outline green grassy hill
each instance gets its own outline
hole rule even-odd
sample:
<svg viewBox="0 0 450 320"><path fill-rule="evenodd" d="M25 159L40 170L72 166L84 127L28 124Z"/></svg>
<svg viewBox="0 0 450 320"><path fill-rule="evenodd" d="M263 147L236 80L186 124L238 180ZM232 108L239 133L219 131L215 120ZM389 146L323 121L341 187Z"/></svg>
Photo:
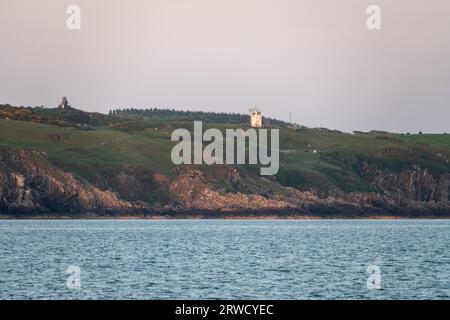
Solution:
<svg viewBox="0 0 450 320"><path fill-rule="evenodd" d="M97 115L95 122L85 126L83 122L91 118L88 113L76 110L68 111L78 115L78 120L75 116L67 117L67 110L49 109L41 112L53 120L53 124L39 123L31 121L0 120L0 148L11 148L36 149L47 153L51 161L89 180L102 167L120 167L126 165L132 165L146 167L156 172L162 172L170 176L176 174L170 159L171 148L175 145L170 140L171 132L178 127L192 129L192 121L168 120L163 117L142 117L122 112L120 116ZM364 179L361 165L365 163L379 170L388 170L399 171L419 166L426 168L437 175L450 171L450 134L397 134L370 132L366 133L349 134L323 129L292 128L285 126L280 130L280 170L277 178L281 184L303 189L316 188L325 190L336 189L348 192L373 190L370 182ZM204 129L211 127L222 129L240 127L246 130L246 126L238 124L204 123ZM66 124L59 127L60 122Z"/></svg>
<svg viewBox="0 0 450 320"><path fill-rule="evenodd" d="M0 113L0 149L40 150L46 153L51 163L92 183L101 186L103 177L107 177L127 167L132 167L143 175L153 176L156 172L173 180L179 173L178 168L171 163L170 154L174 143L170 141L171 132L177 128L192 128L192 122L177 118L152 117L124 112L112 115L89 114L78 110L39 109L18 109L2 106ZM450 173L450 134L397 134L374 132L349 134L325 129L294 128L282 123L280 127L280 170L274 179L281 185L295 188L300 191L312 191L319 195L338 194L349 194L355 192L367 192L381 194L394 191L377 180L379 176L424 170L437 179ZM263 186L266 180L259 177L257 168L253 166L236 166L248 186ZM246 125L235 123L218 123L206 122L204 128L212 127L221 129L241 127L246 130ZM148 192L141 200L153 203L164 197L164 192ZM241 189L233 190L226 181L215 180L218 189L229 191L247 191ZM204 166L195 166L207 175L216 170L218 166ZM22 116L13 116L19 110Z"/></svg>

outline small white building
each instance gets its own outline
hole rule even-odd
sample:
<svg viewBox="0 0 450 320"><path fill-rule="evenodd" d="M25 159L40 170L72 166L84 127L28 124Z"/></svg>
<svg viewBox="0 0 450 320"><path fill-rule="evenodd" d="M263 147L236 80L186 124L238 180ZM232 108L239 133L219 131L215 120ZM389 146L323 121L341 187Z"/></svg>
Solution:
<svg viewBox="0 0 450 320"><path fill-rule="evenodd" d="M250 109L249 111L250 115L250 123L251 127L257 128L261 128L263 124L262 118L262 114L260 110L255 105L255 107Z"/></svg>

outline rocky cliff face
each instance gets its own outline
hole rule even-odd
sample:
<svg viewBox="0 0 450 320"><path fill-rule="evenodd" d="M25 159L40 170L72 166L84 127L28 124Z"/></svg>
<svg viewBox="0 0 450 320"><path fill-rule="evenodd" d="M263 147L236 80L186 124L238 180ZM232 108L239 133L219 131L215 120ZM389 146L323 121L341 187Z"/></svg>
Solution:
<svg viewBox="0 0 450 320"><path fill-rule="evenodd" d="M441 216L450 217L450 174L435 176L424 169L406 170L398 173L385 171L376 173L371 183L381 191L378 193L329 193L325 196L315 191L300 191L293 188L280 186L275 179L242 177L237 169L232 166L220 166L212 173L206 173L194 167L179 167L178 176L171 179L160 173L142 172L135 168L124 168L113 173L107 178L95 185L59 168L50 162L44 153L36 151L12 150L0 151L0 213L12 216L48 214L68 214L76 217L81 214L140 216L167 214L173 216L187 214L201 214L205 216L228 215L312 215L324 217L360 217L374 215L423 216Z"/></svg>
<svg viewBox="0 0 450 320"><path fill-rule="evenodd" d="M261 210L279 210L292 209L297 206L285 199L274 197L265 197L259 194L245 194L239 191L233 192L226 192L215 189L201 171L191 168L187 168L181 172L179 176L170 183L169 190L173 206L179 210L192 209L200 209L204 210L228 212L252 210L256 211ZM227 167L228 170L222 172L223 178L228 179L230 183L235 185L241 183L241 179L238 172L232 167Z"/></svg>
<svg viewBox="0 0 450 320"><path fill-rule="evenodd" d="M414 170L410 170L399 173L380 173L374 180L374 184L381 188L390 197L396 200L400 205L411 200L423 202L446 202L450 201L450 174L446 174L435 177L426 169L422 169L418 167Z"/></svg>
<svg viewBox="0 0 450 320"><path fill-rule="evenodd" d="M0 212L14 215L52 213L85 213L94 212L100 214L111 214L120 213L124 214L140 212L143 208L128 201L122 200L115 192L102 190L79 179L72 174L61 170L50 163L45 154L37 151L12 150L0 152Z"/></svg>

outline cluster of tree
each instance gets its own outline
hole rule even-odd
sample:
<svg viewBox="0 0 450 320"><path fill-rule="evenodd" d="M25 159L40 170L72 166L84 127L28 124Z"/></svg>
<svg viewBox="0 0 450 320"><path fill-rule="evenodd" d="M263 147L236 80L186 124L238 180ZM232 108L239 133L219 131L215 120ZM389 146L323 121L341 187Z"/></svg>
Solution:
<svg viewBox="0 0 450 320"><path fill-rule="evenodd" d="M216 123L232 123L245 124L249 123L249 115L234 113L223 113L199 111L186 111L171 109L166 109L150 108L146 109L126 108L122 109L118 108L119 109L113 109L109 111L109 115L130 115L146 117L163 118L167 118L173 120L179 120L194 121L199 120ZM275 119L263 117L265 125L280 126L288 126L287 122Z"/></svg>
<svg viewBox="0 0 450 320"><path fill-rule="evenodd" d="M27 121L33 121L39 123L43 123L61 126L65 126L108 125L112 120L105 115L97 113L90 113L80 110L72 108L60 109L62 108L24 107L16 107L9 105L0 105L0 119Z"/></svg>

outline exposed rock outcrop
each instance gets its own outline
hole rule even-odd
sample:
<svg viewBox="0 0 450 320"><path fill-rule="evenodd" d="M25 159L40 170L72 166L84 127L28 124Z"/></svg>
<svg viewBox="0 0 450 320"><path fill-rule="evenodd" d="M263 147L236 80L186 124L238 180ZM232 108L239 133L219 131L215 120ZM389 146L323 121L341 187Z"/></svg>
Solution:
<svg viewBox="0 0 450 320"><path fill-rule="evenodd" d="M147 216L156 215L181 216L189 214L207 217L242 215L277 215L281 216L310 215L325 217L365 217L374 216L425 217L450 217L450 174L436 176L424 169L406 170L399 173L384 171L374 175L372 184L382 192L355 192L351 193L329 192L326 196L313 190L304 191L282 186L274 179L260 178L256 181L241 176L239 171L232 166L219 166L215 171L206 173L193 166L179 167L178 176L173 178L136 167L125 167L119 170L109 170L107 176L98 178L99 183L95 185L59 168L50 162L44 153L37 151L15 150L0 150L0 213L18 217L25 215L56 214L68 214L75 217L90 214L114 216Z"/></svg>
<svg viewBox="0 0 450 320"><path fill-rule="evenodd" d="M252 210L282 210L295 208L296 206L288 201L273 198L269 199L257 194L244 194L240 192L230 193L232 192L220 192L212 188L201 171L193 169L187 169L177 178L170 184L169 190L174 205L179 208L184 210L187 208L226 212ZM225 172L226 178L230 179L230 183L235 183L240 179L237 171L232 170Z"/></svg>
<svg viewBox="0 0 450 320"><path fill-rule="evenodd" d="M26 214L35 214L52 212L57 213L72 213L76 214L83 213L110 214L136 214L143 211L143 207L122 199L114 192L107 190L102 190L76 177L72 174L64 171L51 164L44 153L36 151L11 150L0 152L0 212L17 215Z"/></svg>
<svg viewBox="0 0 450 320"><path fill-rule="evenodd" d="M450 174L445 174L438 177L433 176L428 170L418 167L414 170L406 171L399 173L383 173L378 175L374 180L374 184L383 189L388 196L394 199L400 204L402 204L410 200L424 202L428 202L432 201L437 202L445 202L450 201Z"/></svg>

